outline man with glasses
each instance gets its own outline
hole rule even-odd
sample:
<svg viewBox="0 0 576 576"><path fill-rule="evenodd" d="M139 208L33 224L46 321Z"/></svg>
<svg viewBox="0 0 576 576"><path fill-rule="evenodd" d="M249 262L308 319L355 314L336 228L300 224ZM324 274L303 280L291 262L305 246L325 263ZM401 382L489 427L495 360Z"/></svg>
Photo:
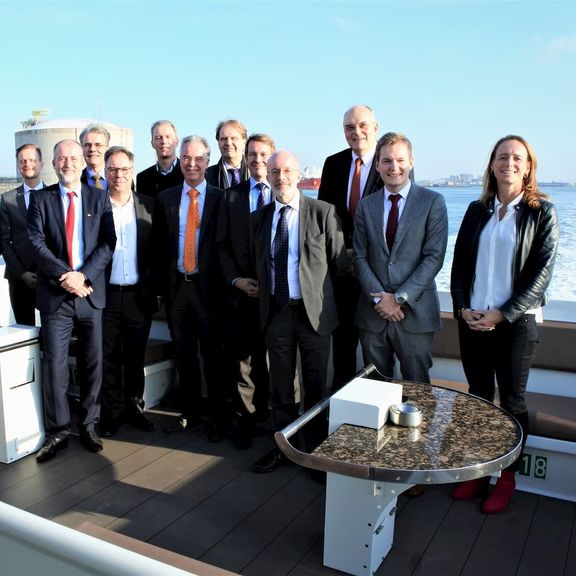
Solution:
<svg viewBox="0 0 576 576"><path fill-rule="evenodd" d="M267 163L268 177L276 200L254 213L251 218L251 241L259 293L261 327L265 333L270 365L270 402L275 430L281 429L298 417L298 406L295 401L294 380L297 352L300 352L304 398L304 410L310 408L320 400L325 390L330 337L338 322L333 285L334 278L346 272L349 264L340 223L333 206L301 195L297 185L301 175L298 161L294 155L285 151L278 151L271 156ZM252 465L252 472L265 473L275 471L285 459L276 447ZM323 429L322 423L312 422L305 437L308 451L320 442Z"/></svg>
<svg viewBox="0 0 576 576"><path fill-rule="evenodd" d="M132 189L134 154L122 146L113 146L105 152L105 171L111 203L117 240L111 264L107 270L107 300L103 315L103 383L100 428L103 436L110 436L116 433L123 422L145 431L152 431L157 427L144 413L144 366L145 354L152 318L157 302L153 279L153 245L152 226L153 199L136 194Z"/></svg>
<svg viewBox="0 0 576 576"><path fill-rule="evenodd" d="M79 138L82 149L86 167L82 172L81 181L87 184L103 190L108 190L108 185L104 171L105 153L109 146L110 138L110 134L106 128L100 124L93 123L86 126L82 131Z"/></svg>
<svg viewBox="0 0 576 576"><path fill-rule="evenodd" d="M202 414L202 381L198 350L202 356L204 377L208 396L208 434L211 441L220 441L223 437L223 423L225 419L223 400L227 391L223 377L220 315L225 306L225 289L216 247L217 220L223 191L208 184L204 177L209 163L210 149L206 139L200 136L189 136L183 139L180 149L180 161L184 184L161 192L157 198L156 223L158 231L158 276L170 319L179 379L179 400L181 413L176 424L165 431L169 433L182 432L200 423Z"/></svg>

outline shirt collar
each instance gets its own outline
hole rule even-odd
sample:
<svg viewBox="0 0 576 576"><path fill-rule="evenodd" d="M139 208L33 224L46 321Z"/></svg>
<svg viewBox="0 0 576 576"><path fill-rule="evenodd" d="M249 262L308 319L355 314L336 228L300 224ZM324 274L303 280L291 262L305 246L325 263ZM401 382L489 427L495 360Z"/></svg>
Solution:
<svg viewBox="0 0 576 576"><path fill-rule="evenodd" d="M396 193L401 194L402 198L406 199L409 193L412 182L409 180L403 188ZM386 199L388 199L390 195L395 193L391 193L386 187L385 189L385 195Z"/></svg>
<svg viewBox="0 0 576 576"><path fill-rule="evenodd" d="M352 153L352 158L354 162L355 162L357 158L361 158L364 165L366 165L371 164L374 158L376 147L375 147L370 150L363 156L361 156L357 155L353 150Z"/></svg>
<svg viewBox="0 0 576 576"><path fill-rule="evenodd" d="M63 186L63 185L59 183L59 192L62 198L66 198L65 197L68 192L74 192L78 198L79 197L81 196L81 191L82 185L78 183L78 186L74 188L67 188Z"/></svg>
<svg viewBox="0 0 576 576"><path fill-rule="evenodd" d="M188 191L192 189L196 189L198 192L200 196L204 196L206 194L206 190L207 186L206 180L203 180L201 183L193 188L190 186L185 182L183 184L182 196L188 196Z"/></svg>
<svg viewBox="0 0 576 576"><path fill-rule="evenodd" d="M275 204L275 212L279 212L280 209L287 205L298 212L299 211L300 201L300 193L299 193L294 196L294 198L287 204L283 204L277 200L276 199L274 200Z"/></svg>
<svg viewBox="0 0 576 576"><path fill-rule="evenodd" d="M166 175L172 172L175 167L177 163L178 158L175 158L175 159L171 164L167 170L165 170L161 167L159 163L157 161L156 168L159 173Z"/></svg>

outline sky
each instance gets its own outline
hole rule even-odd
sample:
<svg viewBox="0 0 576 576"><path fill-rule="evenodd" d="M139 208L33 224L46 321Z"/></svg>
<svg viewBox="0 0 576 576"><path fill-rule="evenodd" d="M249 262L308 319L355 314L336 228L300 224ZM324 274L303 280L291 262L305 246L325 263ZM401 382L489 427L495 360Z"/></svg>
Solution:
<svg viewBox="0 0 576 576"><path fill-rule="evenodd" d="M413 142L416 178L433 179L461 173L482 174L494 141L509 133L521 134L531 143L539 159L538 179L576 182L576 2L569 0L251 0L28 0L0 0L2 83L0 117L0 176L15 176L14 133L34 109L48 109L48 119L88 118L133 128L137 171L156 161L150 142L150 124L164 117L175 123L180 137L190 134L205 135L213 146L212 161L219 159L214 133L215 125L224 118L239 118L251 132L269 133L278 147L295 153L303 166L322 167L325 157L346 147L342 129L342 114L354 104L367 104L375 110L382 134L388 131L404 132Z"/></svg>

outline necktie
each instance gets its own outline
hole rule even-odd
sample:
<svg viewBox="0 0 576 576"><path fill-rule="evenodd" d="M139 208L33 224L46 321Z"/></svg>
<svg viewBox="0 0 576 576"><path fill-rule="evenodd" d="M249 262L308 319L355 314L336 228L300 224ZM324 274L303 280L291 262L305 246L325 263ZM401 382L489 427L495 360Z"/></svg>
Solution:
<svg viewBox="0 0 576 576"><path fill-rule="evenodd" d="M401 197L399 194L390 194L389 199L391 202L391 206L390 211L388 215L386 230L386 241L390 252L393 246L397 228L398 222L399 211L398 207L398 203Z"/></svg>
<svg viewBox="0 0 576 576"><path fill-rule="evenodd" d="M229 177L230 182L230 186L235 186L239 184L240 182L239 174L240 170L238 169L228 168L230 169L227 169Z"/></svg>
<svg viewBox="0 0 576 576"><path fill-rule="evenodd" d="M267 187L266 184L262 183L257 183L256 186L259 190L259 194L257 200L257 205L256 209L259 209L265 206L266 202L264 194Z"/></svg>
<svg viewBox="0 0 576 576"><path fill-rule="evenodd" d="M354 218L356 210L357 205L360 199L360 186L361 176L362 158L356 158L355 163L355 169L352 181L350 197L349 206L349 211L353 219Z"/></svg>
<svg viewBox="0 0 576 576"><path fill-rule="evenodd" d="M274 267L275 293L276 301L280 308L285 308L289 303L288 266L288 245L289 247L288 236L287 211L291 208L285 205L280 211L280 216L277 224L274 242Z"/></svg>
<svg viewBox="0 0 576 576"><path fill-rule="evenodd" d="M198 200L197 200L199 193L196 189L190 189L188 192L190 199L187 215L187 220L185 233L183 266L186 273L192 273L196 268L196 232L199 226L200 222L198 210Z"/></svg>
<svg viewBox="0 0 576 576"><path fill-rule="evenodd" d="M75 215L74 202L75 192L72 191L67 193L69 200L67 212L66 217L65 226L67 245L68 262L70 267L73 269L73 240L75 220Z"/></svg>
<svg viewBox="0 0 576 576"><path fill-rule="evenodd" d="M97 173L95 173L94 176L94 184L96 188L103 190L103 184L102 184L100 175Z"/></svg>

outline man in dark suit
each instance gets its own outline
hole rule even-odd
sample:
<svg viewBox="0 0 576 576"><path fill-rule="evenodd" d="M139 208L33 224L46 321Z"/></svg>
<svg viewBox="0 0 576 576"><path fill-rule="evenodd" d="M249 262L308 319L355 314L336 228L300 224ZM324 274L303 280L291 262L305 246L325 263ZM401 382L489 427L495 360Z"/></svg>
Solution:
<svg viewBox="0 0 576 576"><path fill-rule="evenodd" d="M133 176L133 153L124 147L114 146L107 150L105 157L105 168L116 231L117 241L112 261L107 270L107 300L103 315L103 383L100 428L103 436L115 435L123 421L143 431L152 431L157 427L144 413L143 397L145 381L144 370L145 352L156 302L152 268L154 245L152 230L153 199L132 192L131 187Z"/></svg>
<svg viewBox="0 0 576 576"><path fill-rule="evenodd" d="M183 139L180 149L181 168L184 176L184 185L165 190L158 195L155 215L158 232L158 261L160 266L158 276L170 319L179 379L179 398L182 412L176 425L166 430L170 433L180 432L200 422L202 393L200 364L198 356L198 347L201 353L208 396L210 420L208 430L210 439L216 441L222 439L224 414L223 401L226 392L222 375L221 315L225 298L224 284L216 248L217 220L223 191L206 183L205 172L210 156L210 149L205 137L189 136Z"/></svg>
<svg viewBox="0 0 576 576"><path fill-rule="evenodd" d="M84 158L86 166L82 172L81 178L81 182L103 190L108 190L108 185L104 170L104 161L105 153L109 146L110 140L110 134L106 128L100 124L93 123L86 126L82 131L79 138L83 151Z"/></svg>
<svg viewBox="0 0 576 576"><path fill-rule="evenodd" d="M176 149L179 142L174 124L167 120L158 120L151 126L151 144L157 154L157 163L138 173L136 180L136 189L138 194L155 197L162 191L183 184L183 177L179 160L176 155Z"/></svg>
<svg viewBox="0 0 576 576"><path fill-rule="evenodd" d="M44 359L44 402L47 437L44 445L35 458L40 462L48 461L67 445L70 431L70 414L67 395L69 378L68 355L70 340L75 328L78 339L77 369L80 387L81 425L80 439L88 450L94 452L102 450L102 443L95 428L100 416L100 395L102 379L102 310L105 305L105 270L112 256L116 241L111 205L108 195L79 181L83 164L82 147L73 140L63 140L55 145L53 164L59 183L32 194L28 215L28 230L38 271L37 304L41 316Z"/></svg>
<svg viewBox="0 0 576 576"><path fill-rule="evenodd" d="M275 150L274 140L265 134L252 134L246 143L246 156L250 178L241 183L226 190L221 204L218 233L218 244L222 269L229 293L230 309L227 325L227 350L233 361L235 378L238 388L236 407L237 427L232 439L239 448L246 448L250 445L253 425L257 419L265 419L268 413L268 371L264 338L258 321L258 287L250 256L249 227L250 214L270 203L271 191L267 178L267 161Z"/></svg>
<svg viewBox="0 0 576 576"><path fill-rule="evenodd" d="M36 189L42 189L44 185L40 178L40 173L43 166L41 151L39 147L33 144L24 144L18 148L16 155L19 171L24 181L22 185L3 194L0 201L0 231L4 257L6 263L5 276L9 284L10 299L16 323L26 325L35 325L36 273L36 267L33 261L33 254L27 230L27 214L30 201L30 195L34 193Z"/></svg>
<svg viewBox="0 0 576 576"><path fill-rule="evenodd" d="M218 163L207 168L205 175L207 183L219 188L224 189L234 186L247 179L249 175L244 156L245 147L247 138L247 131L245 126L240 121L233 119L222 121L217 125L216 132L216 138L221 154L221 158Z"/></svg>
<svg viewBox="0 0 576 576"><path fill-rule="evenodd" d="M442 195L410 182L409 175L413 167L412 147L410 142L403 134L387 133L379 140L374 160L385 187L360 202L356 213L354 242L354 263L361 290L355 321L361 332L360 336L365 364L374 363L383 376L394 377L395 356L399 359L402 378L413 381L430 382L429 370L432 365L432 348L434 332L441 328L440 309L434 278L442 267L447 244L448 226L446 205Z"/></svg>
<svg viewBox="0 0 576 576"><path fill-rule="evenodd" d="M268 178L275 196L275 202L255 212L251 218L251 243L258 284L261 326L264 331L269 355L271 405L275 430L281 429L298 417L298 407L295 401L294 379L297 351L300 352L304 393L304 408L310 408L322 398L326 383L330 336L338 322L333 285L333 278L347 271L349 264L340 223L333 206L301 195L297 187L300 177L299 161L289 152L280 151L272 155L268 162ZM274 471L281 463L283 459L279 450L275 449L253 464L252 471L261 473ZM319 439L315 433L306 438L309 450Z"/></svg>
<svg viewBox="0 0 576 576"><path fill-rule="evenodd" d="M372 110L368 106L359 105L351 108L345 113L343 123L344 135L350 147L326 158L322 173L318 199L328 202L334 205L342 224L346 246L351 257L355 210L360 199L373 193L383 185L373 161L377 141L378 123ZM360 291L355 275L351 269L347 274L337 280L336 289L337 306L340 322L333 334L333 389L337 389L352 379L357 371L356 351L358 347L359 335L354 322L355 311Z"/></svg>

